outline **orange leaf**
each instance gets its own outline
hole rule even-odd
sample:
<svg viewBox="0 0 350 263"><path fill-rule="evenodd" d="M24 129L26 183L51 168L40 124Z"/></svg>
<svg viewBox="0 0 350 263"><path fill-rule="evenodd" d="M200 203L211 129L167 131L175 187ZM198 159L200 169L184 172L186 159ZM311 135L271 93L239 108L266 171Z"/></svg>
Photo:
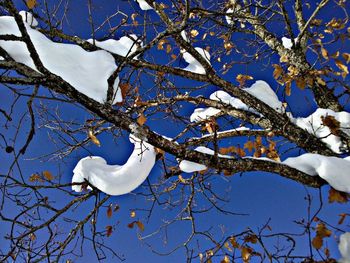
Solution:
<svg viewBox="0 0 350 263"><path fill-rule="evenodd" d="M26 3L27 7L30 9L32 9L36 6L37 2L36 0L27 0Z"/></svg>
<svg viewBox="0 0 350 263"><path fill-rule="evenodd" d="M137 120L137 122L141 127L147 120L147 119L143 113L141 113Z"/></svg>
<svg viewBox="0 0 350 263"><path fill-rule="evenodd" d="M108 207L107 212L107 217L110 218L111 218L113 213L112 209L112 205L111 203Z"/></svg>
<svg viewBox="0 0 350 263"><path fill-rule="evenodd" d="M331 203L335 202L340 203L344 203L348 202L348 195L346 193L340 192L332 188L330 188L328 198L328 202Z"/></svg>
<svg viewBox="0 0 350 263"><path fill-rule="evenodd" d="M340 216L340 218L338 222L339 225L343 224L344 221L346 217L347 216L350 214L342 213L338 216Z"/></svg>
<svg viewBox="0 0 350 263"><path fill-rule="evenodd" d="M144 227L145 228L143 223L140 221L136 221L136 223L138 227L140 230L140 231L144 231Z"/></svg>
<svg viewBox="0 0 350 263"><path fill-rule="evenodd" d="M251 141L249 141L245 143L244 146L245 149L248 149L249 152L252 152L252 150L254 147L254 143Z"/></svg>
<svg viewBox="0 0 350 263"><path fill-rule="evenodd" d="M314 239L313 237L312 244L312 246L316 249L320 249L322 247L323 243L323 238L317 235Z"/></svg>
<svg viewBox="0 0 350 263"><path fill-rule="evenodd" d="M252 80L253 78L252 76L248 75L238 74L236 78L237 81L239 82L240 86L243 86L246 81L248 80Z"/></svg>
<svg viewBox="0 0 350 263"><path fill-rule="evenodd" d="M53 180L54 177L53 176L50 171L43 171L43 174L44 178L48 180L49 181Z"/></svg>

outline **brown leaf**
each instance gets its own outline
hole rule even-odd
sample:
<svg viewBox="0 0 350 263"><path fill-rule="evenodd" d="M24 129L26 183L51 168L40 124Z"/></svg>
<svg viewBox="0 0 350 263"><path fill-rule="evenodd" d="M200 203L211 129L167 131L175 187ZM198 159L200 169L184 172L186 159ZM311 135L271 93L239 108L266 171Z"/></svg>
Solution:
<svg viewBox="0 0 350 263"><path fill-rule="evenodd" d="M340 126L340 122L339 121L335 119L335 117L331 115L326 115L328 116L321 116L321 120L323 125L329 128L332 134L337 136L339 133Z"/></svg>
<svg viewBox="0 0 350 263"><path fill-rule="evenodd" d="M131 229L133 228L136 221L130 223L126 226Z"/></svg>
<svg viewBox="0 0 350 263"><path fill-rule="evenodd" d="M251 141L249 141L245 143L244 146L245 149L248 149L249 152L252 152L252 150L254 147L254 143Z"/></svg>
<svg viewBox="0 0 350 263"><path fill-rule="evenodd" d="M90 129L88 132L88 136L94 144L100 147L101 143L100 142L94 134L92 130Z"/></svg>
<svg viewBox="0 0 350 263"><path fill-rule="evenodd" d="M251 253L254 251L251 248L247 247L242 247L241 250L242 258L244 263L248 263L250 261Z"/></svg>
<svg viewBox="0 0 350 263"><path fill-rule="evenodd" d="M313 238L312 242L312 246L316 249L320 249L322 247L323 243L323 238L317 235Z"/></svg>
<svg viewBox="0 0 350 263"><path fill-rule="evenodd" d="M239 147L237 147L236 150L237 155L239 155L241 157L245 157L246 155L245 151L243 151L245 150Z"/></svg>
<svg viewBox="0 0 350 263"><path fill-rule="evenodd" d="M255 244L257 243L258 239L256 235L248 235L244 237L244 241L248 243L249 242Z"/></svg>
<svg viewBox="0 0 350 263"><path fill-rule="evenodd" d="M129 83L120 83L119 86L121 90L122 98L124 100L127 94L131 87Z"/></svg>
<svg viewBox="0 0 350 263"><path fill-rule="evenodd" d="M252 80L253 78L252 76L248 75L238 74L236 78L237 81L239 82L240 86L244 86L245 82L248 80Z"/></svg>
<svg viewBox="0 0 350 263"><path fill-rule="evenodd" d="M113 227L110 225L109 225L105 227L106 231L106 235L107 237L111 236L111 235L113 232Z"/></svg>
<svg viewBox="0 0 350 263"><path fill-rule="evenodd" d="M347 64L350 62L350 54L348 53L343 53L342 56L345 60Z"/></svg>
<svg viewBox="0 0 350 263"><path fill-rule="evenodd" d="M239 245L236 240L235 237L231 237L229 240L233 248L239 248Z"/></svg>
<svg viewBox="0 0 350 263"><path fill-rule="evenodd" d="M54 178L50 171L45 170L44 172L43 170L43 175L46 180L51 181L54 179Z"/></svg>
<svg viewBox="0 0 350 263"><path fill-rule="evenodd" d="M36 6L37 2L36 0L27 0L26 3L27 7L30 9L32 9Z"/></svg>
<svg viewBox="0 0 350 263"><path fill-rule="evenodd" d="M273 64L273 66L275 69L273 73L273 77L277 80L281 75L283 73L283 69L280 65L276 64Z"/></svg>
<svg viewBox="0 0 350 263"><path fill-rule="evenodd" d="M288 96L292 95L291 94L291 81L289 81L285 83L285 94Z"/></svg>
<svg viewBox="0 0 350 263"><path fill-rule="evenodd" d="M112 208L112 204L111 203L108 207L107 212L107 217L110 218L112 217L113 212Z"/></svg>
<svg viewBox="0 0 350 263"><path fill-rule="evenodd" d="M331 203L335 202L340 203L344 203L348 202L348 195L346 193L340 192L334 189L335 188L330 188L328 198L328 202Z"/></svg>
<svg viewBox="0 0 350 263"><path fill-rule="evenodd" d="M223 259L222 259L220 263L230 263L231 262L229 257L226 255L225 255Z"/></svg>
<svg viewBox="0 0 350 263"><path fill-rule="evenodd" d="M141 126L147 121L147 119L143 113L141 113L137 119L137 123Z"/></svg>
<svg viewBox="0 0 350 263"><path fill-rule="evenodd" d="M295 79L297 87L301 89L304 89L306 85L306 81L303 77L299 77L301 78L297 78L296 81Z"/></svg>
<svg viewBox="0 0 350 263"><path fill-rule="evenodd" d="M341 61L336 59L335 62L336 66L345 74L345 77L348 73L349 75L348 67L341 62Z"/></svg>
<svg viewBox="0 0 350 263"><path fill-rule="evenodd" d="M143 223L140 221L136 221L136 223L138 227L140 230L140 231L144 231L144 227L145 228Z"/></svg>
<svg viewBox="0 0 350 263"><path fill-rule="evenodd" d="M232 146L225 148L221 148L219 149L219 153L223 155L227 155L236 151L236 148L233 146Z"/></svg>
<svg viewBox="0 0 350 263"><path fill-rule="evenodd" d="M340 218L338 222L339 225L343 224L344 221L346 217L347 216L350 214L342 213L338 215L340 216Z"/></svg>
<svg viewBox="0 0 350 263"><path fill-rule="evenodd" d="M326 237L330 237L332 233L330 230L328 230L325 224L321 222L322 223L319 223L316 227L316 234L321 237L323 238Z"/></svg>
<svg viewBox="0 0 350 263"><path fill-rule="evenodd" d="M32 182L43 182L43 181L39 174L33 174L29 177L29 181Z"/></svg>

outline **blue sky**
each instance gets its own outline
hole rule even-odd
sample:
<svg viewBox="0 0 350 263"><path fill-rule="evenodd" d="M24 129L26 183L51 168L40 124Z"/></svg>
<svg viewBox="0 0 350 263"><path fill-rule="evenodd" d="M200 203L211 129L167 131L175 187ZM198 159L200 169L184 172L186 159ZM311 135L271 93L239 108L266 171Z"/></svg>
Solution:
<svg viewBox="0 0 350 263"><path fill-rule="evenodd" d="M238 213L243 213L248 215L224 215L213 209L205 214L196 215L199 230L204 231L212 227L212 232L218 238L224 235L241 232L248 228L256 231L268 221L273 232L301 233L303 229L295 222L307 217L308 203L305 197L310 194L313 198L311 214L317 210L319 190L307 188L302 185L275 175L258 172L228 177L213 175L208 181L212 188L221 193L230 201L225 205L225 209ZM167 257L162 257L151 251L150 245L162 253L169 251L185 240L190 228L188 224L181 221L140 242L137 235L147 236L156 231L160 225L176 216L180 207L166 209L157 205L153 208L151 218L147 221L148 211L152 205L150 192L146 182L134 193L141 193L145 195L133 194L111 198L107 204L119 205L120 209L110 218L106 217L107 206L100 210L98 224L101 230L108 225L116 225L113 233L106 241L118 254L123 255L127 262L184 262L185 256L183 247ZM23 176L49 169L55 175L60 175L63 182L70 182L73 168L79 159L90 154L104 157L111 164L123 164L132 151L125 132L121 138L113 139L109 134L99 136L101 147L91 144L87 146L87 150L80 149L63 160L34 159L56 149L45 127L39 128L29 150L21 162ZM66 33L84 38L91 38L91 32L88 21L88 8L85 0L70 1L70 3L63 29ZM97 26L108 16L118 9L129 14L137 11L141 16L145 15L134 1L98 1L94 0L93 18ZM229 75L234 76L239 73L245 73L266 81L274 88L278 86L273 78L271 69L264 69L263 62L234 68ZM51 112L57 109L64 118L81 123L92 116L79 107L55 102L46 102ZM349 210L349 205L327 204L328 185L320 190L324 199L324 207L318 216L333 225L337 224L339 214ZM305 116L313 110L315 105L305 102L304 98L309 96L307 92L294 89L292 95L288 100L297 116ZM170 125L165 121L153 121L150 125L155 131L171 137L181 130L181 126ZM75 262L95 262L95 257L90 244L86 243L84 247L84 254L83 258L69 257ZM46 192L50 199L60 207L66 202L68 195L51 190ZM71 218L79 217L94 207L94 201L92 200L68 214ZM162 181L162 164L158 162L149 178L149 182L156 184ZM326 240L334 258L339 258L335 235ZM126 226L134 220L141 220L146 227L141 234L135 226L132 230ZM147 76L142 76L140 89L145 91L153 87ZM19 102L15 115L18 119L26 109L25 99ZM10 100L5 99L11 94L5 90L0 96L4 108L9 107ZM303 253L308 246L305 238L297 244L296 251ZM125 27L114 34L117 39L127 33L133 32L133 28ZM208 204L203 197L196 200L198 208L208 206ZM196 83L182 79L175 81L185 87ZM216 87L209 87L203 91L194 94L209 95ZM181 114L188 114L193 110L194 106L187 106L181 110ZM0 157L5 163L10 162L9 155L2 151ZM208 242L204 238L197 243L202 247L207 248ZM14 207L5 207L10 215L19 210ZM26 118L23 127L23 138L29 122ZM1 237L8 229L9 225L0 228ZM22 1L15 1L19 10L24 8ZM99 38L104 36L106 31L102 30L95 35ZM58 221L63 228L70 226L68 222ZM157 55L157 64L167 60ZM130 211L136 211L136 218L130 218ZM175 198L181 194L179 189L173 193ZM266 244L271 247L277 242L275 240ZM0 238L0 246L6 246L4 240ZM164 183L171 186L172 178ZM108 259L103 262L117 262L113 259ZM283 34L279 28L275 28L277 33ZM162 196L160 200L166 200L169 196ZM21 137L16 143L24 143ZM117 24L120 16L112 22ZM47 94L47 90L41 90L42 94ZM178 64L183 65L183 61L179 59ZM35 105L39 108L40 104L38 100ZM153 16L149 10L146 15ZM152 118L164 116L160 114ZM196 240L192 244L196 248ZM41 233L44 237L47 233Z"/></svg>

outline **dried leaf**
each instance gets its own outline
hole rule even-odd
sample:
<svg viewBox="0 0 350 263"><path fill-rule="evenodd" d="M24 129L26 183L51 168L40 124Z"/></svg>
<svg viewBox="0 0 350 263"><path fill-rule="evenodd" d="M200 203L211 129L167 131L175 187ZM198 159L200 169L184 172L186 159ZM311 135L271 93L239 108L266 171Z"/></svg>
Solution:
<svg viewBox="0 0 350 263"><path fill-rule="evenodd" d="M328 116L321 116L321 120L323 125L327 127L328 127L332 134L337 136L339 133L340 126L340 122L339 121L335 119L335 117L331 115L326 115Z"/></svg>
<svg viewBox="0 0 350 263"><path fill-rule="evenodd" d="M291 94L291 82L289 81L285 83L285 94L288 96L292 95Z"/></svg>
<svg viewBox="0 0 350 263"><path fill-rule="evenodd" d="M240 86L243 86L247 80L252 80L253 78L252 76L248 75L238 74L236 78L237 81L239 82Z"/></svg>
<svg viewBox="0 0 350 263"><path fill-rule="evenodd" d="M133 218L136 216L136 212L135 211L131 211L130 213L130 217Z"/></svg>
<svg viewBox="0 0 350 263"><path fill-rule="evenodd" d="M335 202L340 203L344 203L348 202L348 195L346 193L340 192L334 189L335 188L330 188L328 198L328 202L331 203Z"/></svg>
<svg viewBox="0 0 350 263"><path fill-rule="evenodd" d="M320 249L322 247L323 243L323 238L317 235L313 238L312 242L312 246L316 249Z"/></svg>
<svg viewBox="0 0 350 263"><path fill-rule="evenodd" d="M226 255L225 255L223 259L222 259L220 263L230 263L231 262L229 257Z"/></svg>
<svg viewBox="0 0 350 263"><path fill-rule="evenodd" d="M106 236L109 237L110 237L113 232L113 227L110 225L109 225L105 227L106 231Z"/></svg>
<svg viewBox="0 0 350 263"><path fill-rule="evenodd" d="M247 247L243 247L241 248L241 252L242 258L244 263L248 263L250 261L251 253L253 252L251 248Z"/></svg>
<svg viewBox="0 0 350 263"><path fill-rule="evenodd" d="M338 215L340 216L340 218L338 222L339 225L343 224L344 221L346 217L347 216L350 214L342 213Z"/></svg>
<svg viewBox="0 0 350 263"><path fill-rule="evenodd" d="M254 143L251 141L249 141L245 143L244 146L245 149L248 149L249 152L252 152L252 150L254 147Z"/></svg>
<svg viewBox="0 0 350 263"><path fill-rule="evenodd" d="M145 228L143 223L140 221L136 221L136 223L138 227L140 230L140 231L144 231L144 227Z"/></svg>
<svg viewBox="0 0 350 263"><path fill-rule="evenodd" d="M147 120L147 119L143 113L141 113L139 117L137 118L137 122L141 127Z"/></svg>
<svg viewBox="0 0 350 263"><path fill-rule="evenodd" d="M90 129L88 132L88 136L95 145L100 146L101 144L100 142L94 134L92 130Z"/></svg>
<svg viewBox="0 0 350 263"><path fill-rule="evenodd" d="M190 31L190 34L192 38L193 38L199 35L199 32L196 30L194 29Z"/></svg>
<svg viewBox="0 0 350 263"><path fill-rule="evenodd" d="M239 147L237 147L236 150L237 155L239 155L241 157L245 157L246 155L245 151L243 151L245 150Z"/></svg>
<svg viewBox="0 0 350 263"><path fill-rule="evenodd" d="M113 212L112 208L112 204L111 203L108 207L107 212L107 217L110 218L112 217Z"/></svg>
<svg viewBox="0 0 350 263"><path fill-rule="evenodd" d="M306 81L305 78L301 77L299 78L298 78L295 80L296 82L297 87L301 89L304 89L306 85Z"/></svg>
<svg viewBox="0 0 350 263"><path fill-rule="evenodd" d="M37 2L36 0L27 0L26 3L27 7L30 9L32 9L36 6Z"/></svg>
<svg viewBox="0 0 350 263"><path fill-rule="evenodd" d="M120 83L119 85L120 91L121 89L122 99L124 100L127 94L131 87L129 83Z"/></svg>
<svg viewBox="0 0 350 263"><path fill-rule="evenodd" d="M277 80L281 75L283 73L283 69L280 65L276 64L273 64L273 66L275 69L273 73L273 77Z"/></svg>
<svg viewBox="0 0 350 263"><path fill-rule="evenodd" d="M171 52L172 48L170 44L167 44L166 47L166 53L169 54Z"/></svg>
<svg viewBox="0 0 350 263"><path fill-rule="evenodd" d="M350 62L350 54L348 53L343 53L342 56L345 60L347 64Z"/></svg>
<svg viewBox="0 0 350 263"><path fill-rule="evenodd" d="M135 221L130 223L126 226L131 229L134 227Z"/></svg>
<svg viewBox="0 0 350 263"><path fill-rule="evenodd" d="M29 177L29 181L32 182L43 182L43 181L39 174L33 174Z"/></svg>
<svg viewBox="0 0 350 263"><path fill-rule="evenodd" d="M225 148L221 148L219 149L219 153L224 155L228 155L228 154L236 152L236 148L233 146L232 146Z"/></svg>
<svg viewBox="0 0 350 263"><path fill-rule="evenodd" d="M226 243L225 241L224 246L228 251L232 252L232 250L229 243L227 241Z"/></svg>
<svg viewBox="0 0 350 263"><path fill-rule="evenodd" d="M46 180L51 181L54 179L54 178L50 171L45 170L44 172L43 170L43 175Z"/></svg>
<svg viewBox="0 0 350 263"><path fill-rule="evenodd" d="M324 59L328 60L329 59L328 52L325 48L322 47L321 49L321 53Z"/></svg>
<svg viewBox="0 0 350 263"><path fill-rule="evenodd" d="M32 232L29 236L31 240L32 241L36 240L36 235L33 233Z"/></svg>
<svg viewBox="0 0 350 263"><path fill-rule="evenodd" d="M344 73L343 77L349 74L348 67L345 65L339 60L335 60L335 63L338 68Z"/></svg>
<svg viewBox="0 0 350 263"><path fill-rule="evenodd" d="M251 243L256 244L258 240L257 236L255 235L248 235L244 237L244 241L248 243L248 242Z"/></svg>
<svg viewBox="0 0 350 263"><path fill-rule="evenodd" d="M232 247L235 248L239 248L239 245L236 240L235 237L231 237L229 240L231 244Z"/></svg>

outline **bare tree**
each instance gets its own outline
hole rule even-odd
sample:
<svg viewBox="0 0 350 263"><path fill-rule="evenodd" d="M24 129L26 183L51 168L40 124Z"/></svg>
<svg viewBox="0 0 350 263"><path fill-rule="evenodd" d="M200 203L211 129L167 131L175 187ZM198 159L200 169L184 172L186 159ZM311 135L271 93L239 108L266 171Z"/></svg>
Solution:
<svg viewBox="0 0 350 263"><path fill-rule="evenodd" d="M6 231L0 251L1 261L32 262L66 262L83 255L88 245L92 248L98 260L113 258L123 260L122 252L109 244L118 223L105 225L104 218L113 216L119 208L115 199L101 190L99 186L88 180L71 183L71 178L60 171L62 164L72 167L78 159L76 153L84 149L90 156L92 147L102 146L99 137L118 142L118 138L127 134L137 137L146 151L153 147L156 153L157 181L147 180L135 193L147 203L146 209L132 208L129 228L137 228L140 241L145 243L155 254L166 255L182 250L189 261L247 262L251 260L273 262L336 262L327 242L336 242L336 236L346 231L346 212L342 213L337 225L330 218L321 216L325 202L347 203L350 186L344 171L347 167L350 143L349 85L348 68L350 57L348 47L350 34L348 16L349 4L345 0L316 2L305 0L250 1L246 0L214 1L160 1L142 0L123 2L113 10L103 8L103 2L87 0L85 5L91 40L74 35L73 1L20 1L2 0L0 4L2 15L0 19L0 83L3 103L0 107L2 161L1 176L1 208L0 217ZM306 214L302 210L294 223L300 226L300 231L273 232L269 221L257 228L241 229L234 233L216 233L209 221L202 227L206 215L219 214L223 217L242 217L243 213L226 208L234 201L229 198L231 176L255 171L267 172L305 186ZM166 236L167 228L188 224L182 241L163 252L154 236ZM55 172L39 167L26 168L31 151L40 153L39 161L49 161L60 166ZM146 233L147 222L158 215L154 211L160 208L168 210L171 217L160 218L158 230ZM82 58L96 56L102 65L88 65L68 56L59 61L67 47ZM56 146L54 151L35 150L32 143L38 137ZM87 75L100 67L101 74L107 74L103 65L109 70L107 79L97 80ZM88 84L103 81L104 91L80 86ZM215 185L215 178L225 179L226 190ZM66 65L69 78L55 69ZM123 35L123 40L107 42L117 34ZM323 185L329 189L328 199L321 194ZM258 80L255 73L265 77L269 84ZM80 193L72 192L72 186L85 190ZM301 112L308 112L309 117L297 118ZM307 248L298 251L299 243L307 244ZM317 196L310 193L312 188L320 189ZM28 12L19 12L24 3ZM137 214L144 214L145 220L138 219ZM167 137L162 131L172 133L172 138ZM100 7L106 13L97 16ZM292 155L299 158L285 160ZM79 77L78 71L86 74Z"/></svg>

